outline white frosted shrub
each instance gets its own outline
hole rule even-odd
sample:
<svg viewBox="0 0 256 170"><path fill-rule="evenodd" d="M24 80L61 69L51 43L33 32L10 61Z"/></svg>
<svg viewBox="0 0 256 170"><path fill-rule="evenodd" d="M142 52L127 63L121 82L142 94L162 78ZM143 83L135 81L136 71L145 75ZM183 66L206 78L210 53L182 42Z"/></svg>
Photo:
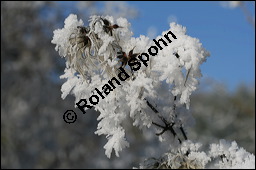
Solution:
<svg viewBox="0 0 256 170"><path fill-rule="evenodd" d="M148 159L140 165L140 168L206 168L208 163L213 159L220 158L223 162L217 163L213 166L221 168L244 167L251 164L252 156L243 150L235 148L236 144L232 144L233 149L228 149L220 145L212 144L209 154L199 150L201 144L193 142L187 139L186 129L193 124L193 116L188 112L190 104L190 96L197 88L201 74L200 66L210 54L203 47L198 39L191 37L186 34L186 28L176 23L170 23L170 28L152 40L145 36L136 37L132 37L133 34L130 29L130 23L124 18L115 19L110 16L91 16L89 22L89 26L84 26L83 21L77 19L77 15L71 14L66 18L64 28L55 30L52 43L56 45L56 51L58 51L60 56L66 58L66 67L61 78L66 80L61 89L63 100L68 94L72 94L76 97L75 104L84 114L87 109L94 109L100 112L98 119L99 123L95 133L99 135L105 135L108 140L104 147L106 156L110 158L113 150L115 151L115 155L118 156L120 151L129 146L129 141L126 140L126 135L123 123L130 118L133 120L133 126L137 126L141 129L146 128L155 128L156 134L162 142L166 142L170 145L170 149L160 158Z"/></svg>

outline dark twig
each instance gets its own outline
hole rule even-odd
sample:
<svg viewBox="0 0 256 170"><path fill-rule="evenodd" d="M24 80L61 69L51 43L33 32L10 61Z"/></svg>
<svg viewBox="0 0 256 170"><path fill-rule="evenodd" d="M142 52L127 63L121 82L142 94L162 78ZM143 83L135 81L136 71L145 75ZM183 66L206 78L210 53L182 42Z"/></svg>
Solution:
<svg viewBox="0 0 256 170"><path fill-rule="evenodd" d="M151 123L154 124L154 125L159 127L163 129L161 132L156 134L157 136L161 135L165 132L169 130L173 135L174 137L177 136L179 142L181 145L181 140L177 135L177 134L174 130L173 128L174 124L175 123L169 123L165 118L158 114L159 112L158 111L149 101L145 99L147 103L147 104L158 116L165 125L165 126L160 125L154 122Z"/></svg>
<svg viewBox="0 0 256 170"><path fill-rule="evenodd" d="M180 129L182 133L185 140L187 140L188 139L182 126L181 125Z"/></svg>
<svg viewBox="0 0 256 170"><path fill-rule="evenodd" d="M159 113L152 104L147 101L149 100L146 100L147 104L155 113Z"/></svg>
<svg viewBox="0 0 256 170"><path fill-rule="evenodd" d="M174 96L174 100L173 109L174 112L176 117L177 117L176 110L176 105L175 101L177 100L177 96ZM185 140L187 140L188 139L184 130L182 126L181 124L180 129Z"/></svg>
<svg viewBox="0 0 256 170"><path fill-rule="evenodd" d="M190 68L189 69L187 73L186 78L184 84L185 88L186 87L186 83L189 75L190 73L190 71L192 67Z"/></svg>

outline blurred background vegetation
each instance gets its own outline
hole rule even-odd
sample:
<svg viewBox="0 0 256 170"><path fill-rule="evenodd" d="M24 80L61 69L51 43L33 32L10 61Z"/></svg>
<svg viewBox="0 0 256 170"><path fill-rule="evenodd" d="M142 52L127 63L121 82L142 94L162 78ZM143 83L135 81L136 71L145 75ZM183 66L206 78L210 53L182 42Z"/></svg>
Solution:
<svg viewBox="0 0 256 170"><path fill-rule="evenodd" d="M93 134L97 127L97 120L98 113L91 111L85 115L79 114L81 112L74 108L74 99L71 95L62 101L60 89L63 81L58 79L63 73L65 62L54 49L54 45L50 43L54 30L63 27L63 20L71 13L77 14L84 22L88 20L88 16L93 13L134 18L139 14L137 9L123 2L77 2L72 4L59 2L1 2L1 168L126 168L136 166L146 158L151 156L155 156L165 149L158 140L154 133L149 131L144 133L132 127L127 131L127 138L130 143L130 147L121 153L119 159L113 155L111 159L106 158L103 147L106 142L106 137ZM191 112L195 116L196 124L193 129L188 129L188 135L190 139L207 144L215 142L222 138L230 140L234 140L248 151L255 154L255 85L242 85L233 92L228 92L224 84L219 84L211 80L204 80L199 89L191 98ZM78 116L77 121L73 124L66 124L63 120L62 116L65 111L71 108L75 110Z"/></svg>

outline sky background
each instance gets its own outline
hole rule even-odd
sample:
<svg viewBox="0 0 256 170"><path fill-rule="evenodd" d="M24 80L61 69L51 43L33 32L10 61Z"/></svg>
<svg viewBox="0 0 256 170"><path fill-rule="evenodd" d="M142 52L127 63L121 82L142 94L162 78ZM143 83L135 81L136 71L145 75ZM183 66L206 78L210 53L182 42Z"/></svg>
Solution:
<svg viewBox="0 0 256 170"><path fill-rule="evenodd" d="M242 83L250 85L255 85L255 29L246 19L246 17L241 8L232 8L224 7L218 2L171 2L165 1L159 2L149 1L151 2L139 1L127 1L128 4L138 9L139 13L138 17L134 19L130 19L135 38L142 34L147 36L149 31L151 38L160 34L169 28L169 22L174 21L186 27L188 35L198 38L203 45L211 54L206 63L201 66L203 78L210 78L220 83L224 83L229 90L233 91L236 87ZM251 2L250 1L248 9L254 14L255 3Z"/></svg>

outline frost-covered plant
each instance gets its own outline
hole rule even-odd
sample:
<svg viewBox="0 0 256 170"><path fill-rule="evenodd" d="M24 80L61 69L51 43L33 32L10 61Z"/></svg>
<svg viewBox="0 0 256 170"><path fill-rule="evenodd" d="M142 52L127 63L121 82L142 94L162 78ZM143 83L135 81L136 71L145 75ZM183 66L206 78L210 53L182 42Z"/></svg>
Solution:
<svg viewBox="0 0 256 170"><path fill-rule="evenodd" d="M165 153L163 156L158 159L152 158L145 160L140 166L141 169L148 168L154 168L160 169L158 168L179 169L201 169L205 168L205 166L210 160L210 159L205 152L200 152L198 151L202 144L198 143L194 143L189 140L185 140L180 146L176 148L172 148L170 152Z"/></svg>
<svg viewBox="0 0 256 170"><path fill-rule="evenodd" d="M77 15L71 14L65 21L64 28L55 30L52 43L56 45L56 51L58 51L60 56L65 57L66 61L66 65L65 74L60 77L68 80L62 86L61 90L63 99L69 94L73 94L76 99L76 105L85 112L89 108L94 107L94 109L100 112L98 119L99 121L96 134L101 135L106 135L108 141L104 147L106 156L110 159L113 148L117 157L120 151L130 145L125 137L125 129L123 125L125 121L130 117L133 121L133 126L137 126L141 129L155 127L156 133L160 140L168 142L172 151L167 153L162 159L152 159L157 161L157 168L161 167L178 168L204 168L209 160L204 152L198 152L199 144L194 144L187 140L186 129L193 124L193 118L188 111L190 103L190 96L192 92L196 90L199 80L201 76L200 65L205 61L209 54L202 46L198 39L186 35L186 28L174 23L170 23L170 29L163 32L161 36L156 37L153 41L142 35L138 38L132 37L132 33L130 29L130 23L124 18L119 18L115 20L110 16L91 16L89 22L89 26L84 26L83 21L77 19ZM82 102L87 101L90 96L90 107L83 107L88 104L81 104ZM156 46L153 51L149 52L149 47ZM146 55L142 56L147 52L154 55ZM184 147L188 147L187 151Z"/></svg>
<svg viewBox="0 0 256 170"><path fill-rule="evenodd" d="M248 168L252 169L255 168L255 157L254 155L247 152L242 148L239 148L236 142L234 141L231 143L228 142L222 139L223 140L220 140L219 144L211 144L210 146L210 150L209 155L216 159L217 158L215 166L217 167L215 168L219 168L224 169L222 168L229 169L243 169Z"/></svg>
<svg viewBox="0 0 256 170"><path fill-rule="evenodd" d="M139 168L142 169L148 168L153 169L151 168L157 169L161 168L161 169L165 168L172 169L203 169L207 168L230 169L250 169L255 168L255 156L247 152L242 148L239 148L235 142L230 143L222 139L219 144L210 144L210 150L208 153L203 151L199 151L201 144L199 143L194 143L189 140L185 141L177 148L172 149L171 151L166 153L158 159L152 158L146 160L141 164Z"/></svg>

